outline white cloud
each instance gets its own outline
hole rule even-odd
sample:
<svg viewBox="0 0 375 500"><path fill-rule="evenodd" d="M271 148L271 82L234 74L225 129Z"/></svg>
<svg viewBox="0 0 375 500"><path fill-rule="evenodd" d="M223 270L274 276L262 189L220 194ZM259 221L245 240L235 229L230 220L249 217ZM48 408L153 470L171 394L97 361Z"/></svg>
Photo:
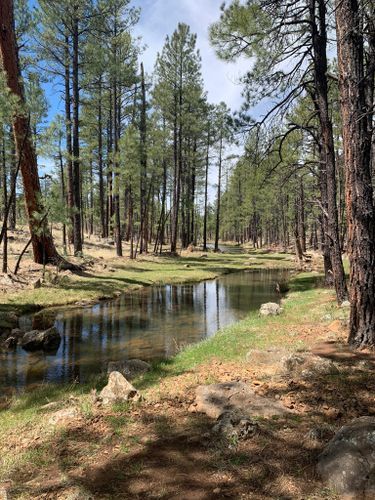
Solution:
<svg viewBox="0 0 375 500"><path fill-rule="evenodd" d="M133 5L141 8L141 18L136 30L137 35L141 36L143 41L148 47L142 57L146 70L150 73L153 69L157 53L161 51L164 44L166 35L171 35L177 26L178 22L183 22L190 25L192 32L197 34L197 46L200 51L202 59L202 70L209 101L215 103L223 101L233 110L238 109L242 101L239 77L249 68L249 61L241 60L237 63L227 63L218 59L214 50L210 45L208 31L209 25L219 19L221 0L134 0Z"/></svg>

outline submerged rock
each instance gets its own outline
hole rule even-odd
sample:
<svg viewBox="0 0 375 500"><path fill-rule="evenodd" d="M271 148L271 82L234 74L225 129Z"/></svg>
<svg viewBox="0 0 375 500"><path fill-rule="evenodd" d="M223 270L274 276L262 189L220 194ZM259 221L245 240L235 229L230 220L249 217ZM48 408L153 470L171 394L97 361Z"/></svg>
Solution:
<svg viewBox="0 0 375 500"><path fill-rule="evenodd" d="M112 371L109 375L108 383L102 390L99 395L99 400L104 404L111 404L117 402L128 401L130 400L137 401L141 399L141 397L139 393L130 382L128 382L124 376L120 373L116 371Z"/></svg>
<svg viewBox="0 0 375 500"><path fill-rule="evenodd" d="M58 348L61 341L61 337L55 327L53 327L41 332L37 330L30 331L25 334L22 339L21 344L23 348L28 351L37 351L39 350L52 351Z"/></svg>
<svg viewBox="0 0 375 500"><path fill-rule="evenodd" d="M138 376L151 370L151 365L148 363L139 359L131 359L129 360L120 361L114 362L109 362L107 369L107 373L115 372L119 372L125 377L130 380Z"/></svg>
<svg viewBox="0 0 375 500"><path fill-rule="evenodd" d="M273 316L281 314L282 310L282 309L279 304L270 302L261 305L260 310L259 312L261 316Z"/></svg>
<svg viewBox="0 0 375 500"><path fill-rule="evenodd" d="M360 499L366 499L375 498L375 417L361 417L354 420L340 429L321 454L318 459L317 470L324 482L341 495L347 495L347 498Z"/></svg>

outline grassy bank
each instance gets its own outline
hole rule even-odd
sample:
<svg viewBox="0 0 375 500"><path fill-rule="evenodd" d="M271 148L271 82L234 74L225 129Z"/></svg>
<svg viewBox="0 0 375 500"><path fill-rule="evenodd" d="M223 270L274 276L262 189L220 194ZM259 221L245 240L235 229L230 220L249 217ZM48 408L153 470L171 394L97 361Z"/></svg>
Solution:
<svg viewBox="0 0 375 500"><path fill-rule="evenodd" d="M285 254L263 254L255 252L248 254L229 254L201 253L189 253L180 257L141 257L134 261L127 259L109 259L103 260L95 259L91 260L85 271L79 274L65 273L57 273L53 268L49 268L46 273L41 288L24 289L12 294L12 290L2 296L0 307L0 314L9 311L22 313L49 307L62 306L95 301L111 298L121 293L132 291L145 286L194 282L212 279L227 273L245 269L274 268L293 268L293 256Z"/></svg>
<svg viewBox="0 0 375 500"><path fill-rule="evenodd" d="M0 482L8 483L12 498L43 498L41 494L49 494L48 498L67 498L78 491L79 498L138 498L171 498L173 487L161 478L154 461L167 460L165 468L178 484L177 495L184 495L184 485L179 483L178 475L172 467L186 471L187 449L191 449L190 437L202 435L212 424L202 417L192 415L187 411L197 384L240 379L270 390L270 375L246 362L246 353L252 349L279 349L290 351L309 347L312 343L326 339L333 321L345 319L347 312L337 307L332 291L321 288L319 273L305 273L292 277L290 291L283 304L284 312L279 317L262 318L253 312L242 321L218 332L213 338L187 348L172 359L154 366L153 370L133 382L145 397L144 401L134 405L124 404L105 409L94 406L89 391L94 387L100 389L106 381L104 377L90 381L85 385L55 386L49 385L4 401L4 408L1 412L0 445ZM169 282L168 277L177 282L211 278L224 272L245 268L250 256L210 255L204 263L192 257L180 259L176 262L166 259L162 262L138 263L140 276L135 279L138 285ZM249 461L253 453L240 446L231 451L217 443L213 447L198 449L204 456L204 463L198 460L194 474L204 474L200 487L211 494L217 470L231 478L236 470L238 482L246 491L252 478L240 478L237 474L250 474ZM308 413L275 423L266 430L272 434L272 440L263 436L259 445L263 451L269 446L275 455L279 443L272 442L277 433L290 429L295 433L297 445L302 433L318 419ZM275 474L285 479L285 467L292 467L292 472L288 469L294 487L302 491L291 490L292 486L278 486L277 495L292 493L292 498L297 498L307 485L300 461L298 450L291 465L285 462L285 452L282 448L279 459L286 464ZM253 255L251 267L280 267L291 264L285 256L271 256ZM79 413L57 427L49 421L58 409L70 409L73 405ZM254 493L245 498L269 498L266 494L259 496L259 476L252 486ZM322 490L315 498L335 498ZM179 449L182 437L189 434L189 442L183 441L184 451ZM243 490L232 490L233 498L240 498ZM136 276L135 270L117 271ZM312 482L309 487L316 493L317 484ZM147 493L151 487L154 496ZM191 268L183 267L188 261ZM181 453L185 458L179 463Z"/></svg>

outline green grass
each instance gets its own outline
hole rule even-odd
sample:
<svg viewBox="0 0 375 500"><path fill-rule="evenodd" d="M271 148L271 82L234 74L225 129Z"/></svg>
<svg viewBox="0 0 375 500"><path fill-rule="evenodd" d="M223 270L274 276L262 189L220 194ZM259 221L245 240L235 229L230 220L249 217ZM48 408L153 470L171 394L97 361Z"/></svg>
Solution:
<svg viewBox="0 0 375 500"><path fill-rule="evenodd" d="M58 284L46 283L41 288L26 290L13 294L5 295L2 299L0 306L0 318L11 310L19 314L48 307L66 306L84 301L97 301L101 299L113 297L117 294L135 290L145 286L197 282L204 280L213 279L224 274L249 268L256 269L265 267L272 268L293 268L293 256L285 254L260 255L256 253L242 254L222 254L208 253L205 259L194 253L184 257L157 257L141 258L135 261L117 259L109 263L108 268L100 272L93 272L89 269L80 275L64 276Z"/></svg>
<svg viewBox="0 0 375 500"><path fill-rule="evenodd" d="M251 349L265 349L271 346L282 346L287 340L295 349L305 347L296 334L302 318L314 323L321 321L323 315L330 311L332 318L342 316L342 311L337 308L335 304L327 301L333 296L333 292L319 287L323 277L319 274L301 273L291 279L289 293L283 304L284 312L280 316L264 318L259 316L258 312L252 312L244 319L218 332L215 336L188 347L172 359L155 364L153 371L145 374L140 382L140 388L145 389L155 384L163 377L178 375L203 363L209 363L213 358L224 361L244 360L247 352Z"/></svg>
<svg viewBox="0 0 375 500"><path fill-rule="evenodd" d="M158 387L162 379L184 373L201 364L208 365L213 358L225 361L237 360L244 361L247 352L254 348L260 349L287 344L293 349L304 346L298 336L298 330L301 324L322 322L322 317L328 313L331 319L342 316L343 312L334 304L332 291L321 288L321 276L316 273L301 273L291 278L289 295L283 302L284 312L280 316L268 318L260 318L256 312L250 314L243 320L218 332L214 337L188 347L172 359L154 364L153 370L134 381L134 385L142 391ZM87 384L54 385L49 383L36 389L14 397L9 403L8 409L1 411L0 446L6 447L8 434L26 435L33 426L37 427L48 420L48 414L68 404L71 395L77 397L82 414L86 419L92 417L92 410L89 393L92 388L101 389L106 381L106 376L92 378ZM208 262L197 264L195 269L185 268L186 259L178 259L178 263L164 259L160 262L154 263L138 262L131 269L119 270L118 273L133 274L135 282L141 276L144 283L160 283L188 281L214 277L219 274L218 265L221 259L226 260L226 269L235 270L243 269L250 255L220 256L210 256ZM43 450L31 451L32 457L21 453L19 458L12 456L12 451L2 450L0 461L0 480L8 478L11 470L17 470L25 463L32 459L42 463L45 458ZM112 406L114 416L109 418L108 423L116 434L121 434L126 425L129 403ZM276 268L291 266L290 257L283 255L281 260L268 261L271 268L277 262ZM42 409L42 406L52 401L59 402L53 409ZM158 430L162 433L166 431L167 423L160 421ZM46 426L42 432L55 432ZM139 265L138 274L133 268ZM191 266L194 259L190 258ZM267 260L267 255L261 258Z"/></svg>

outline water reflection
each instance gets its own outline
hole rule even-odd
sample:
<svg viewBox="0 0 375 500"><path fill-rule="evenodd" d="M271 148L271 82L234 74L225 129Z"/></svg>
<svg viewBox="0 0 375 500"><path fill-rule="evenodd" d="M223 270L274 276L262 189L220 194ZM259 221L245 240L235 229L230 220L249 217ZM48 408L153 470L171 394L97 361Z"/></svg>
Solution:
<svg viewBox="0 0 375 500"><path fill-rule="evenodd" d="M186 285L171 285L160 287L151 287L132 294L125 295L114 301L100 303L89 308L65 310L57 315L55 325L62 336L62 341L56 354L38 353L29 354L19 348L15 352L0 353L0 387L19 387L33 385L44 381L65 382L75 381L84 382L91 374L101 372L109 361L130 358L149 360L171 357L182 347L213 335L220 329L244 317L249 311L258 309L263 302L280 299L275 290L275 283L286 278L286 271L272 271L257 271L232 274L213 281ZM33 321L30 317L30 328Z"/></svg>

